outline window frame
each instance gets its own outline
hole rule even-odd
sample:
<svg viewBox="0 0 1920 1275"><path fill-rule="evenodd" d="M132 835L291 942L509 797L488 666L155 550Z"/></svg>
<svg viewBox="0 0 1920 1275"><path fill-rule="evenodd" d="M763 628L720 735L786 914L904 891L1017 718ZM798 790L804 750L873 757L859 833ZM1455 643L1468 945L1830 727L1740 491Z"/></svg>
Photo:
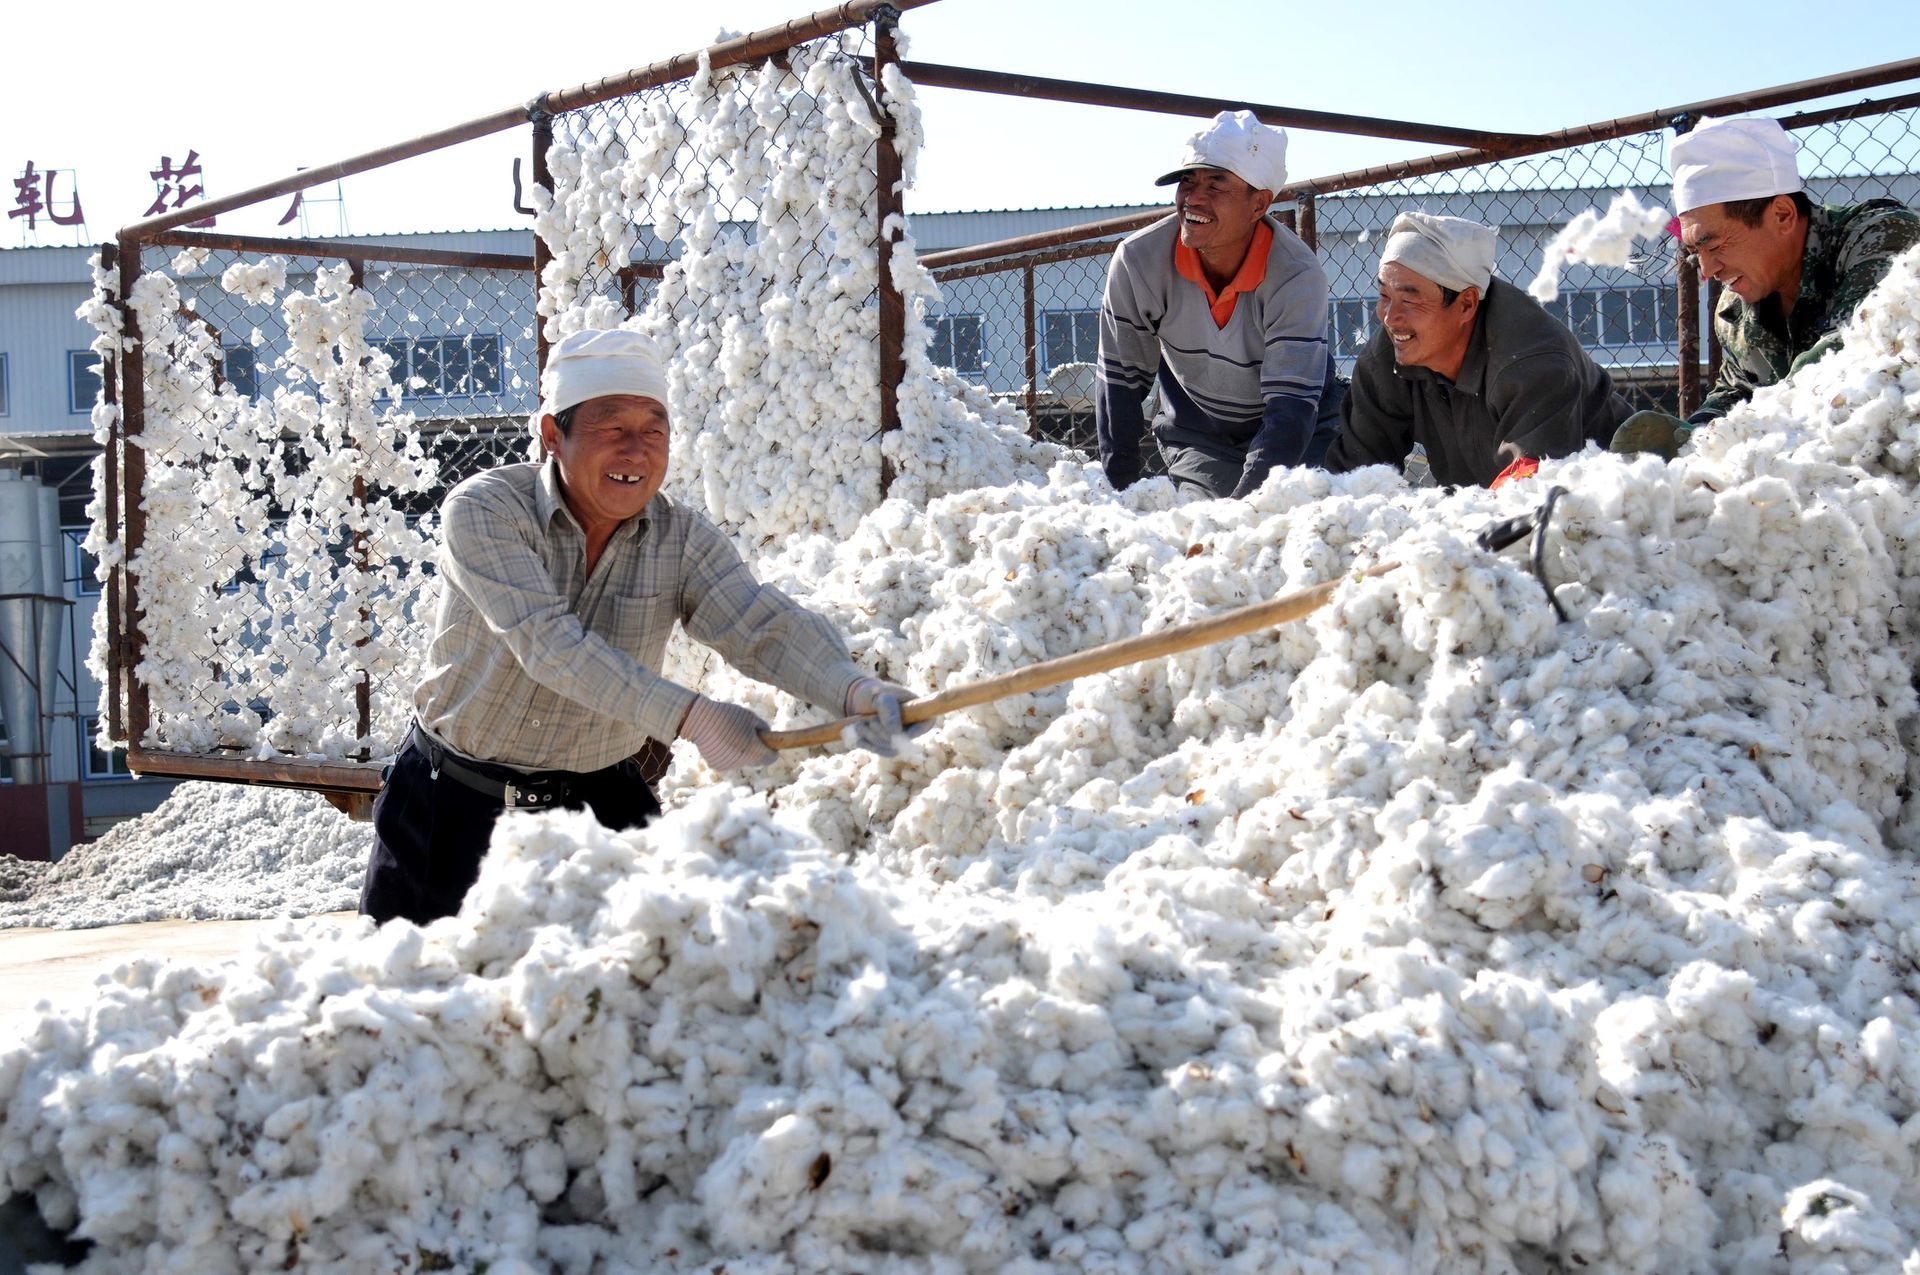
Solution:
<svg viewBox="0 0 1920 1275"><path fill-rule="evenodd" d="M984 377L986 368L984 315L978 312L957 311L930 317L928 321L930 329L928 352L929 361L936 367L944 367L967 379ZM957 329L964 321L970 321L973 327L972 342L976 357L974 366L962 367L957 357L943 363L934 354L940 339L941 325L946 325L946 342L948 355L955 356L960 344Z"/></svg>
<svg viewBox="0 0 1920 1275"><path fill-rule="evenodd" d="M0 418L11 416L10 371L10 359L7 352L0 350Z"/></svg>
<svg viewBox="0 0 1920 1275"><path fill-rule="evenodd" d="M490 398L504 394L505 351L503 337L495 331L460 334L377 336L369 339L369 347L393 356L394 366L389 376L405 398L447 400ZM433 377L427 377L417 370L422 350L431 347ZM467 388L448 389L449 369L457 367ZM447 345L452 342L459 351L457 358L449 360ZM491 358L476 357L478 344L491 352ZM417 375L425 384L417 389L411 385Z"/></svg>
<svg viewBox="0 0 1920 1275"><path fill-rule="evenodd" d="M101 594L102 586L94 570L90 569L89 562L97 565L98 557L85 550L83 542L91 529L86 526L66 525L61 528L62 535L68 546L68 581L73 584L76 596L83 597L95 597Z"/></svg>
<svg viewBox="0 0 1920 1275"><path fill-rule="evenodd" d="M1329 323L1333 354L1336 359L1356 358L1365 350L1377 331L1378 317L1377 296L1349 296L1334 298L1330 308ZM1361 317L1357 337L1350 345L1345 341L1340 321L1342 306L1350 306Z"/></svg>
<svg viewBox="0 0 1920 1275"><path fill-rule="evenodd" d="M1099 308L1076 307L1044 310L1040 313L1037 334L1039 372L1045 374L1065 363L1098 361L1098 344ZM1056 361L1052 357L1050 334L1054 321L1066 318L1072 326L1069 342L1072 352L1072 357ZM1082 357L1079 347L1079 321L1083 318L1090 320L1091 326L1092 348Z"/></svg>
<svg viewBox="0 0 1920 1275"><path fill-rule="evenodd" d="M68 415L85 415L90 416L101 394L103 383L99 370L100 359L96 353L89 348L67 351L68 366L67 383L69 406ZM93 396L82 405L76 403L77 384L75 374L82 369L75 361L76 357L83 357L91 360L91 365L84 369L93 379L96 387Z"/></svg>
<svg viewBox="0 0 1920 1275"><path fill-rule="evenodd" d="M126 747L117 747L104 755L106 770L96 768L96 759L103 756L95 742L101 714L97 712L79 717L80 741L83 752L82 782L127 782L138 778L126 763Z"/></svg>
<svg viewBox="0 0 1920 1275"><path fill-rule="evenodd" d="M225 387L245 398L251 403L259 403L260 391L257 348L245 342L222 346L222 379ZM234 358L235 354L245 354L248 367L247 377L252 389L246 391L242 390L234 373Z"/></svg>

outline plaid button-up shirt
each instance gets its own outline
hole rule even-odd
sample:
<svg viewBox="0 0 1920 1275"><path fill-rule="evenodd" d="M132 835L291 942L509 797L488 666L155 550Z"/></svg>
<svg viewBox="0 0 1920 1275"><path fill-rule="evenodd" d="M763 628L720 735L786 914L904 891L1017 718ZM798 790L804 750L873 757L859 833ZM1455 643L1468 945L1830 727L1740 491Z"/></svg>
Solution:
<svg viewBox="0 0 1920 1275"><path fill-rule="evenodd" d="M772 587L758 583L725 536L706 518L657 494L642 513L617 529L590 577L585 570L585 535L562 500L554 465L550 462L501 466L460 483L444 502L439 601L425 672L413 700L421 725L455 751L477 759L537 770L597 771L635 753L649 737L671 742L695 693L656 674L675 621L738 669L810 702L841 711L850 684L861 675L833 626Z"/></svg>

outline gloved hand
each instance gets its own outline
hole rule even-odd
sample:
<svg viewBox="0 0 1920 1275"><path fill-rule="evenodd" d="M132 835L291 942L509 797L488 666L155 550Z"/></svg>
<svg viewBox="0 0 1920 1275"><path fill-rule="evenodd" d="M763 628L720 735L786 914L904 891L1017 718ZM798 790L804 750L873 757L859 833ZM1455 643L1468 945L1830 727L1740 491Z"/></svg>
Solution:
<svg viewBox="0 0 1920 1275"><path fill-rule="evenodd" d="M1695 428L1685 421L1662 412L1646 410L1633 414L1618 427L1609 444L1609 451L1618 454L1657 454L1669 460L1674 459Z"/></svg>
<svg viewBox="0 0 1920 1275"><path fill-rule="evenodd" d="M1522 456L1512 462L1488 484L1489 490L1497 490L1506 483L1530 477L1537 473L1539 466L1538 460Z"/></svg>
<svg viewBox="0 0 1920 1275"><path fill-rule="evenodd" d="M1841 346L1842 342L1840 333L1836 331L1824 336L1807 350L1793 359L1787 375L1792 376L1803 368L1819 361L1827 354Z"/></svg>
<svg viewBox="0 0 1920 1275"><path fill-rule="evenodd" d="M718 772L763 766L773 762L778 754L759 738L759 732L768 729L767 723L749 710L738 705L696 696L679 729L679 737L694 743L706 763Z"/></svg>
<svg viewBox="0 0 1920 1275"><path fill-rule="evenodd" d="M908 688L873 677L861 677L850 686L845 699L845 713L861 718L854 726L857 746L883 757L896 757L898 750L898 739L915 739L931 727L931 721L921 722L909 728L904 726L901 714L902 704L917 697Z"/></svg>

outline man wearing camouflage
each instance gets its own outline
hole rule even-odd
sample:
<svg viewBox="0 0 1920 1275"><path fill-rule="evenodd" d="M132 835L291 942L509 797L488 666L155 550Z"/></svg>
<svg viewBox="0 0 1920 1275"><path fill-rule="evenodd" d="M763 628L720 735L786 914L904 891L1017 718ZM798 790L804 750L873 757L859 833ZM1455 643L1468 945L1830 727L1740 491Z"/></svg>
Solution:
<svg viewBox="0 0 1920 1275"><path fill-rule="evenodd" d="M1814 206L1805 194L1795 161L1796 144L1772 118L1708 119L1672 143L1669 163L1683 249L1696 258L1703 277L1720 281L1726 291L1713 319L1722 350L1721 372L1701 406L1684 422L1660 413L1642 412L1624 422L1611 444L1615 452L1655 452L1672 458L1694 430L1719 418L1762 386L1773 384L1839 346L1840 329L1887 272L1892 260L1920 241L1920 215L1884 197L1849 206Z"/></svg>

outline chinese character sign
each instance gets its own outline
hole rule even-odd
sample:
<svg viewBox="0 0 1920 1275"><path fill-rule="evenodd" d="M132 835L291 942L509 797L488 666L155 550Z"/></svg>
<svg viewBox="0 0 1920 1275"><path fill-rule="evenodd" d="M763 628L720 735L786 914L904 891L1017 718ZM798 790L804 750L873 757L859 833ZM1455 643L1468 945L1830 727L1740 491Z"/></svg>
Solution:
<svg viewBox="0 0 1920 1275"><path fill-rule="evenodd" d="M149 217L163 214L204 196L204 183L196 180L203 175L196 148L190 148L187 157L176 170L171 156L163 155L159 167L151 170L150 175L156 186L156 197L144 215ZM187 223L194 227L209 227L215 224L214 217Z"/></svg>
<svg viewBox="0 0 1920 1275"><path fill-rule="evenodd" d="M28 229L36 228L38 219L43 216L54 225L71 226L84 224L84 216L78 191L71 172L67 173L71 196L71 210L64 215L56 209L55 179L63 170L36 171L35 163L28 161L22 176L15 178L15 204L8 214L9 219L25 217Z"/></svg>

